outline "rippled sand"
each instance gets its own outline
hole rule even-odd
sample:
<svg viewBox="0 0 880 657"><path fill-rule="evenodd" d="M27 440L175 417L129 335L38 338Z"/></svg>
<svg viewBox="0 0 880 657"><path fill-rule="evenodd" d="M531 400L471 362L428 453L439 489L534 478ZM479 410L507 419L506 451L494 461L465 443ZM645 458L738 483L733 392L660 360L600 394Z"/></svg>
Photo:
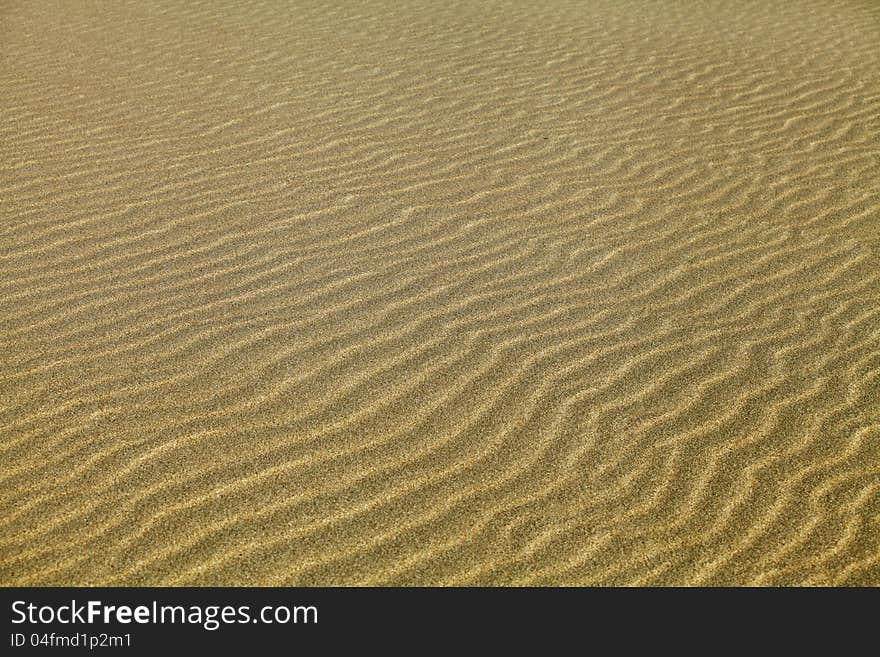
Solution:
<svg viewBox="0 0 880 657"><path fill-rule="evenodd" d="M707 584L880 584L880 3L859 1L336 2L29 2L16 0L0 7L0 584Z"/></svg>

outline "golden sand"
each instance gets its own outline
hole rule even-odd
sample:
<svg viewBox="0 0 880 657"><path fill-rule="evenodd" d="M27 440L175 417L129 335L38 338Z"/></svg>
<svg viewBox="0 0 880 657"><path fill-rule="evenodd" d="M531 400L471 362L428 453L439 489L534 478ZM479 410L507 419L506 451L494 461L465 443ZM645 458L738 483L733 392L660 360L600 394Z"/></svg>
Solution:
<svg viewBox="0 0 880 657"><path fill-rule="evenodd" d="M246 584L647 584L880 584L880 3L854 0L755 1L347 2L31 2L16 0L0 8L0 584Z"/></svg>

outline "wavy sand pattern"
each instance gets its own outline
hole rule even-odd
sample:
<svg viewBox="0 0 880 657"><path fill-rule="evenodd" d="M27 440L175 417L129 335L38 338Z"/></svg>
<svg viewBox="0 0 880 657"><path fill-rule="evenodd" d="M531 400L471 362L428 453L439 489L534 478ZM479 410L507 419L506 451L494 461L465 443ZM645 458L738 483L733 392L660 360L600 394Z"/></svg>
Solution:
<svg viewBox="0 0 880 657"><path fill-rule="evenodd" d="M183 2L18 2L0 5L0 584L706 584L880 584L880 3L864 1L736 2L715 1L389 2Z"/></svg>

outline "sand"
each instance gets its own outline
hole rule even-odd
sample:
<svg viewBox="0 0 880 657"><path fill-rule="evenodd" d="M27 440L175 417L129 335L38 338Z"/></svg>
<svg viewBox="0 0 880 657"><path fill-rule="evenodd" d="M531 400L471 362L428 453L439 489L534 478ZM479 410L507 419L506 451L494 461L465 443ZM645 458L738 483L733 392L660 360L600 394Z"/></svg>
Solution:
<svg viewBox="0 0 880 657"><path fill-rule="evenodd" d="M755 1L341 2L14 2L0 9L0 585L880 585L880 3L854 0Z"/></svg>

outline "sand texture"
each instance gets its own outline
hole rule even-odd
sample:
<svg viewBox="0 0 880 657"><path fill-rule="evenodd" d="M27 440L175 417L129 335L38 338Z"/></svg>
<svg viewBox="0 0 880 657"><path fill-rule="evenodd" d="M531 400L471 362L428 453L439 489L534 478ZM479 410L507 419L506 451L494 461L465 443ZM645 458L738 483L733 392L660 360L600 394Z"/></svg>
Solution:
<svg viewBox="0 0 880 657"><path fill-rule="evenodd" d="M734 2L709 0L215 2L175 0L99 2L14 0L0 9L0 585L156 585L880 585L880 2L823 0Z"/></svg>

